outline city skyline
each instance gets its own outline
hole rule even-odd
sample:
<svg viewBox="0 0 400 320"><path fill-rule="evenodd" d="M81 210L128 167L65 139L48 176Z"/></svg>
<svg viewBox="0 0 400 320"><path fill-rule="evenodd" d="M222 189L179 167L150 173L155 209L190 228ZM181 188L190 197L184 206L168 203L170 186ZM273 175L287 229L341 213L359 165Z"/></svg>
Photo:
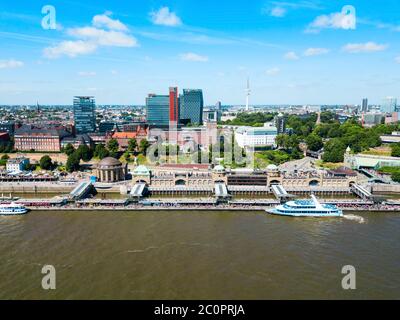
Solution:
<svg viewBox="0 0 400 320"><path fill-rule="evenodd" d="M35 104L37 100L42 104L71 104L71 97L79 95L96 96L97 104L127 104L144 105L146 96L153 92L163 92L166 87L200 88L204 91L204 105L212 105L221 100L223 104L246 105L246 81L250 78L252 94L249 105L310 104L359 104L367 96L370 104L380 104L385 97L392 96L397 97L398 83L397 70L400 66L400 48L397 40L400 35L396 19L397 5L393 0L386 1L384 7L377 1L364 2L357 0L351 2L337 1L328 4L321 1L261 1L209 2L179 1L132 3L98 1L92 5L82 5L73 1L53 1L56 12L57 30L42 29L42 4L37 1L21 4L3 4L0 14L0 36L3 46L0 56L0 104ZM349 4L355 8L354 21L348 18L354 16L352 12L342 13L342 7Z"/></svg>

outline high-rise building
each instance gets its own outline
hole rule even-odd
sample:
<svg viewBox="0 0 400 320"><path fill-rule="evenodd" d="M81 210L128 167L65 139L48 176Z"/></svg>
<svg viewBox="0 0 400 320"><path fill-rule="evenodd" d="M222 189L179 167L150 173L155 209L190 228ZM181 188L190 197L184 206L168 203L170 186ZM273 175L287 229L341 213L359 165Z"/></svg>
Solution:
<svg viewBox="0 0 400 320"><path fill-rule="evenodd" d="M147 123L153 127L166 127L169 125L170 115L170 95L163 95L149 94L146 100Z"/></svg>
<svg viewBox="0 0 400 320"><path fill-rule="evenodd" d="M94 132L96 128L95 104L95 97L85 96L75 96L73 101L74 121L75 129L77 134Z"/></svg>
<svg viewBox="0 0 400 320"><path fill-rule="evenodd" d="M388 97L384 99L381 106L381 112L388 113L392 113L396 111L397 107L397 99L393 97Z"/></svg>
<svg viewBox="0 0 400 320"><path fill-rule="evenodd" d="M216 106L215 104L216 110L221 111L222 111L222 105L221 101L217 101Z"/></svg>
<svg viewBox="0 0 400 320"><path fill-rule="evenodd" d="M285 133L286 129L286 126L287 118L281 113L275 117L275 127L277 128L277 132L278 134L282 134Z"/></svg>
<svg viewBox="0 0 400 320"><path fill-rule="evenodd" d="M169 90L169 121L174 124L175 124L175 127L179 121L179 105L178 88L176 87L170 87Z"/></svg>
<svg viewBox="0 0 400 320"><path fill-rule="evenodd" d="M362 101L361 112L368 112L368 99L366 98L365 97Z"/></svg>
<svg viewBox="0 0 400 320"><path fill-rule="evenodd" d="M204 105L203 98L203 94L201 89L183 89L183 95L180 96L180 120L184 123L188 122L192 123L202 124L203 120L203 109Z"/></svg>

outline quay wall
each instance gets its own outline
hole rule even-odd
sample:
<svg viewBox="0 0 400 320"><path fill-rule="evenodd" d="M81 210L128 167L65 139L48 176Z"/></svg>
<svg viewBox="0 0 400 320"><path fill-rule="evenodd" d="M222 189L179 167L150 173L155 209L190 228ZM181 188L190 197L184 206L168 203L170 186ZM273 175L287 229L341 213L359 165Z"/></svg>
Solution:
<svg viewBox="0 0 400 320"><path fill-rule="evenodd" d="M376 184L372 185L372 192L375 193L400 193L400 184L396 185L392 184Z"/></svg>
<svg viewBox="0 0 400 320"><path fill-rule="evenodd" d="M69 193L73 190L74 186L68 186L43 184L31 185L24 184L18 185L14 184L0 183L0 193L36 193L40 194L51 193L57 193L64 194Z"/></svg>
<svg viewBox="0 0 400 320"><path fill-rule="evenodd" d="M80 212L84 211L96 213L97 212L117 212L121 211L132 212L160 212L175 211L188 212L193 213L193 211L210 212L232 211L237 212L245 212L243 211L258 213L265 213L265 207L248 207L244 208L234 207L223 207L219 208L217 207L211 208L189 207L190 206L182 208L176 207L158 207L160 208L148 207L133 208L125 207L117 207L113 208L101 207L96 208L84 207L76 208L78 207L54 207L50 208L46 207L37 207L39 208L32 207L28 208L32 211L69 211ZM362 212L359 208L343 208L343 212L357 212L361 214L366 212L385 213L393 212L395 213L399 213L399 209L387 209L378 211L375 209L370 209L362 208Z"/></svg>

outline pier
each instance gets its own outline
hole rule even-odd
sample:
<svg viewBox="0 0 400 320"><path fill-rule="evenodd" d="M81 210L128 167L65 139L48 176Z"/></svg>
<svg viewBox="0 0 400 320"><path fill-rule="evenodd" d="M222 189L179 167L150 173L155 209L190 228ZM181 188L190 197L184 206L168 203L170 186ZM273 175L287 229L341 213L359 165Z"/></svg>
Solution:
<svg viewBox="0 0 400 320"><path fill-rule="evenodd" d="M84 181L82 182L70 192L69 197L69 198L73 200L77 200L81 199L87 195L92 189L92 183L88 181Z"/></svg>
<svg viewBox="0 0 400 320"><path fill-rule="evenodd" d="M215 190L215 196L218 198L228 198L230 196L228 192L228 190L225 184L226 183L215 183L214 192Z"/></svg>
<svg viewBox="0 0 400 320"><path fill-rule="evenodd" d="M142 182L138 183L137 183L133 186L131 191L130 194L132 197L139 198L143 197L146 186L146 184Z"/></svg>
<svg viewBox="0 0 400 320"><path fill-rule="evenodd" d="M291 197L282 185L272 185L271 188L272 191L275 196L278 200L283 201L290 197Z"/></svg>
<svg viewBox="0 0 400 320"><path fill-rule="evenodd" d="M361 198L365 200L370 200L374 197L373 196L367 189L362 186L357 184L353 184L351 187L351 191L355 194Z"/></svg>

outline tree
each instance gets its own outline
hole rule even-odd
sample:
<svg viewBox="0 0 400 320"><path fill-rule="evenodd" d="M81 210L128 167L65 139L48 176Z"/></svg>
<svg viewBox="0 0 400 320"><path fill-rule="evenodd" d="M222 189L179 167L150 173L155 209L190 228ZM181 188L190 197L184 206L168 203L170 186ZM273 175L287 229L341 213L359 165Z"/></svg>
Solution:
<svg viewBox="0 0 400 320"><path fill-rule="evenodd" d="M394 157L400 157L400 143L395 143L397 144L393 144L391 147L392 151L391 150L391 155Z"/></svg>
<svg viewBox="0 0 400 320"><path fill-rule="evenodd" d="M334 138L329 141L325 144L323 158L322 156L323 161L328 162L334 162L332 163L342 162L344 159L344 154L346 147L346 145L338 138Z"/></svg>
<svg viewBox="0 0 400 320"><path fill-rule="evenodd" d="M278 134L275 140L276 145L281 148L286 148L288 139L287 140L288 136L288 135L283 134L279 134L279 136Z"/></svg>
<svg viewBox="0 0 400 320"><path fill-rule="evenodd" d="M100 159L100 160L108 156L109 156L109 152L105 147L103 144L97 144L94 151L94 156Z"/></svg>
<svg viewBox="0 0 400 320"><path fill-rule="evenodd" d="M41 169L46 170L50 170L53 166L52 160L48 155L43 155L39 161L39 164L41 168Z"/></svg>
<svg viewBox="0 0 400 320"><path fill-rule="evenodd" d="M148 139L142 139L140 142L139 147L139 151L144 155L146 155L146 152L148 148L150 145L148 141L146 140Z"/></svg>
<svg viewBox="0 0 400 320"><path fill-rule="evenodd" d="M306 141L307 145L309 150L315 151L319 151L323 146L323 139L315 134L311 134L307 136Z"/></svg>
<svg viewBox="0 0 400 320"><path fill-rule="evenodd" d="M137 148L138 144L137 145L137 140L134 138L128 140L128 151L131 152L135 152Z"/></svg>
<svg viewBox="0 0 400 320"><path fill-rule="evenodd" d="M81 144L76 151L80 158L81 159L86 162L90 161L91 160L93 156L93 152L92 151L86 144Z"/></svg>
<svg viewBox="0 0 400 320"><path fill-rule="evenodd" d="M69 156L70 155L75 151L75 149L71 143L69 143L65 146L64 151L64 153Z"/></svg>
<svg viewBox="0 0 400 320"><path fill-rule="evenodd" d="M395 182L396 182L400 183L400 171L396 171L398 172L394 172L391 176L392 180Z"/></svg>
<svg viewBox="0 0 400 320"><path fill-rule="evenodd" d="M79 169L80 165L80 157L79 155L76 151L70 155L67 160L66 165L66 170L69 172L73 172Z"/></svg>
<svg viewBox="0 0 400 320"><path fill-rule="evenodd" d="M109 140L107 144L107 149L111 152L109 153L116 154L118 152L119 148L119 144L117 140L113 138Z"/></svg>
<svg viewBox="0 0 400 320"><path fill-rule="evenodd" d="M130 162L131 160L131 155L127 150L124 154L124 157L127 162Z"/></svg>

